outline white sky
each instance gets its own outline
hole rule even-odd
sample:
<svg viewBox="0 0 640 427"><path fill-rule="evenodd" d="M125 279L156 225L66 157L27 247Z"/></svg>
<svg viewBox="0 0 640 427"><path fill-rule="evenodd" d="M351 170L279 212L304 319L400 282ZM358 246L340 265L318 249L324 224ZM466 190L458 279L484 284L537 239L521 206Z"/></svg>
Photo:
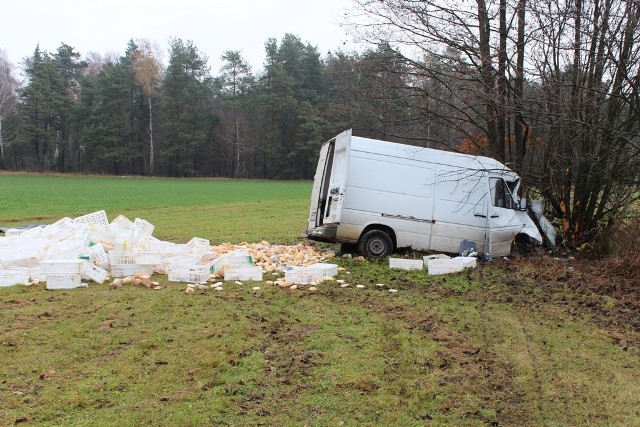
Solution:
<svg viewBox="0 0 640 427"><path fill-rule="evenodd" d="M62 42L71 46L84 57L91 51L104 55L110 53L122 56L130 39L147 39L158 44L166 62L169 37L191 40L208 57L212 75L217 75L221 65L220 55L226 50L240 50L255 72L261 70L264 59L264 44L270 36L280 41L285 33L295 34L304 42L317 46L322 57L339 48L349 51L354 48L351 38L339 25L340 17L351 5L349 0L180 0L176 1L156 0L12 0L3 2L0 12L0 48L17 67L25 57L32 55L37 43L44 50L55 52Z"/></svg>

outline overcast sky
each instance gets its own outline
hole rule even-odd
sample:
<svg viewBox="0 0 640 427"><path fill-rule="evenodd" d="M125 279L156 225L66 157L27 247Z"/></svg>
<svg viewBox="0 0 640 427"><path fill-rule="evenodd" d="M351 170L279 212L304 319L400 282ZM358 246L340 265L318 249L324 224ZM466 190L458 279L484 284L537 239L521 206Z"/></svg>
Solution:
<svg viewBox="0 0 640 427"><path fill-rule="evenodd" d="M108 53L123 54L129 39L147 39L158 44L167 59L167 46L170 37L192 40L201 52L208 56L212 74L217 75L221 65L220 57L224 50L239 50L255 71L261 70L264 59L264 44L270 36L280 41L285 33L296 34L304 42L317 46L322 56L341 47L350 51L354 46L351 39L339 25L340 17L350 5L349 0L179 0L175 1L157 0L17 0L3 2L0 23L0 47L14 65L19 65L24 57L30 56L38 43L43 50L55 52L62 42L74 47L83 57L91 50L104 56Z"/></svg>

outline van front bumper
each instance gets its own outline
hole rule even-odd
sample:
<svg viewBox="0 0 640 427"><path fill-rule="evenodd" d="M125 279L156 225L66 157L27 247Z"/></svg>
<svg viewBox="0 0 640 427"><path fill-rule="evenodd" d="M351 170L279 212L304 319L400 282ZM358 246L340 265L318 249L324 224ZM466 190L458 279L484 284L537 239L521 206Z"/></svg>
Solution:
<svg viewBox="0 0 640 427"><path fill-rule="evenodd" d="M320 226L307 231L307 236L309 239L323 242L334 243L336 242L337 229L337 225L323 225L325 226Z"/></svg>

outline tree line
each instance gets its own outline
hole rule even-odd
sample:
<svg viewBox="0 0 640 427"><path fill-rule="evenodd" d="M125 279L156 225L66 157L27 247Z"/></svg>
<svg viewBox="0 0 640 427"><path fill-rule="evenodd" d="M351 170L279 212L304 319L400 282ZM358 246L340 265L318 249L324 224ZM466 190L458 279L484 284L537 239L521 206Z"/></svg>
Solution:
<svg viewBox="0 0 640 427"><path fill-rule="evenodd" d="M555 218L566 242L576 245L590 240L615 220L632 213L640 193L640 3L611 0L479 0L470 3L451 0L353 0L354 13L348 14L345 26L370 48L359 53L334 51L322 56L314 46L291 34L266 41L263 71L253 73L239 51L226 51L218 75L212 75L206 56L190 41L170 39L166 67L154 47L145 41L130 42L121 58L82 57L64 42L53 54L36 49L24 64L25 81L19 86L0 56L0 168L19 170L175 176L212 176L293 179L313 177L320 145L341 131L352 128L357 135L494 157L520 173L527 196L546 199L548 215Z"/></svg>
<svg viewBox="0 0 640 427"><path fill-rule="evenodd" d="M104 59L94 54L84 58L71 46L64 43L52 54L36 47L33 54L24 60L23 69L26 79L21 86L8 72L3 85L12 94L2 116L0 168L44 172L69 172L130 175L241 177L277 179L308 179L313 177L320 145L340 132L352 127L362 135L383 137L394 100L383 95L384 81L378 80L380 51L374 50L361 54L331 53L322 58L316 47L288 33L281 40L269 39L265 44L266 58L263 71L254 75L239 51L227 51L222 55L223 65L216 76L212 75L207 57L191 42L176 38L169 41L167 66L163 65L158 48L143 40L129 42L122 57Z"/></svg>

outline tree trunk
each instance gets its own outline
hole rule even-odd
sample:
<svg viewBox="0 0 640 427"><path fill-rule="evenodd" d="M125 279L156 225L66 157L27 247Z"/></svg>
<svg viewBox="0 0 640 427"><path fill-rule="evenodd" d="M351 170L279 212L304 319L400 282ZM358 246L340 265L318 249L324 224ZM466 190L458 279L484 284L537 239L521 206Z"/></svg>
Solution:
<svg viewBox="0 0 640 427"><path fill-rule="evenodd" d="M517 8L517 15L518 23L516 48L517 52L514 88L514 96L515 118L514 124L515 144L515 150L516 154L515 163L517 168L521 174L524 172L524 158L526 154L526 142L527 136L524 131L523 106L524 67L525 29L526 0L519 0Z"/></svg>
<svg viewBox="0 0 640 427"><path fill-rule="evenodd" d="M154 174L154 145L153 134L152 105L151 94L149 90L148 94L149 108L149 124L150 146L150 153L149 170L149 174L152 175Z"/></svg>
<svg viewBox="0 0 640 427"><path fill-rule="evenodd" d="M506 5L506 0L500 0L499 21L499 38L498 61L498 104L496 110L496 150L500 153L501 159L505 159L505 140L508 140L508 130L506 126L507 114L507 82L506 73L507 51Z"/></svg>
<svg viewBox="0 0 640 427"><path fill-rule="evenodd" d="M494 99L494 73L491 61L490 50L490 23L487 13L485 0L477 0L478 9L479 39L479 46L483 87L483 93L485 109L484 114L485 115L486 131L491 154L500 161L504 160L504 151L500 152L500 147L496 130L496 107Z"/></svg>
<svg viewBox="0 0 640 427"><path fill-rule="evenodd" d="M4 159L4 145L2 131L2 117L0 114L0 159ZM1 161L0 163L1 165Z"/></svg>

